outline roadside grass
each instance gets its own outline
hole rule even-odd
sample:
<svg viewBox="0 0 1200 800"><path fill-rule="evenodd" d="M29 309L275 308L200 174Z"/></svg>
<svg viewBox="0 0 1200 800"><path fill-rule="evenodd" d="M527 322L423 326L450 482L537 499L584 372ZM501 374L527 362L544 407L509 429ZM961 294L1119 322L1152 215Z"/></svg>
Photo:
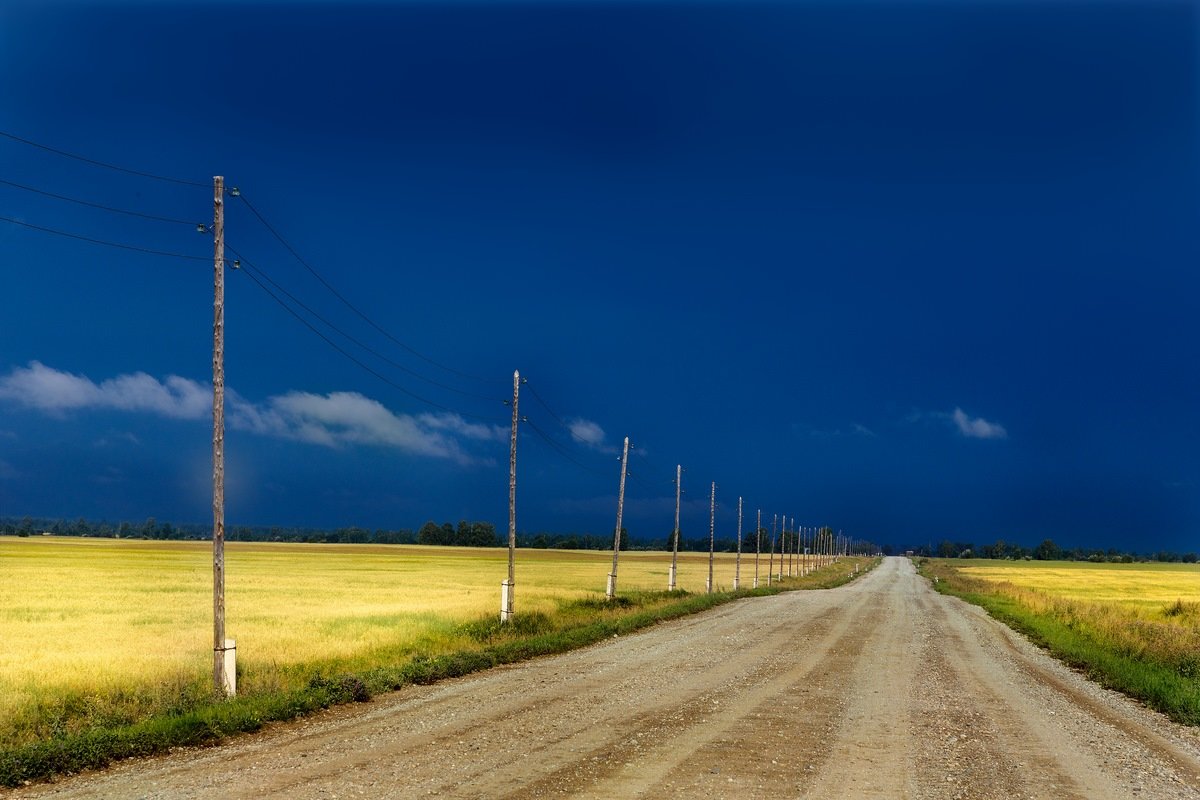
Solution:
<svg viewBox="0 0 1200 800"><path fill-rule="evenodd" d="M789 578L755 590L725 591L721 579L732 580L732 557L718 559L717 592L702 594L708 554L680 554L680 585L690 589L669 593L648 587L664 584L670 554L622 553L617 603L610 603L588 585L604 583L606 554L574 551L520 551L516 616L502 627L497 611L505 550L298 545L232 547L226 574L240 574L250 586L230 586L239 631L238 696L228 701L213 696L205 638L211 629L211 587L175 593L172 603L157 599L178 581L195 578L208 553L187 543L141 542L129 547L89 546L63 559L24 551L27 582L23 602L0 605L0 636L17 647L0 658L0 785L11 786L104 765L116 759L164 752L173 747L204 744L341 703L369 700L375 694L580 647L739 598L797 589L830 588L850 581L851 558L802 578ZM36 587L59 586L68 574L75 591L46 590L38 602ZM14 678L19 653L26 672ZM0 538L0 556L11 562Z"/></svg>
<svg viewBox="0 0 1200 800"><path fill-rule="evenodd" d="M1053 563L1002 567L993 570L985 563L923 558L917 563L923 576L936 579L935 588L982 607L994 617L1026 635L1061 660L1105 686L1134 697L1185 725L1200 726L1200 601L1200 570L1128 569L1144 565L1093 564L1083 565ZM1164 603L1163 592L1189 594Z"/></svg>

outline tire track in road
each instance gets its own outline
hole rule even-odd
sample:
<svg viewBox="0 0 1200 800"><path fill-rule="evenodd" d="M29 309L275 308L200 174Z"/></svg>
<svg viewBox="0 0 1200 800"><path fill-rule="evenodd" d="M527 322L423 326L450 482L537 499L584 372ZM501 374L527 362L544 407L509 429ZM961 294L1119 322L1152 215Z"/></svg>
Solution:
<svg viewBox="0 0 1200 800"><path fill-rule="evenodd" d="M912 690L920 663L917 631L921 622L916 594L911 590L911 577L898 566L879 573L887 579L867 582L859 589L870 596L869 614L879 621L863 644L870 658L856 659L844 679L846 706L833 737L822 744L829 750L829 763L837 768L813 771L812 780L799 791L803 798L878 798L886 800L912 795L914 771L909 745L911 735L909 725Z"/></svg>
<svg viewBox="0 0 1200 800"><path fill-rule="evenodd" d="M763 638L750 659L735 655L722 673L722 682L682 703L667 716L640 713L621 724L618 739L585 754L585 759L504 796L513 798L571 796L585 798L661 796L721 796L725 790L742 792L748 784L788 786L796 754L785 733L792 718L805 715L811 722L831 719L836 696L823 683L826 676L838 676L861 654L863 644L862 607L866 597L855 597L848 604L831 608L824 617L812 620L793 619ZM760 740L754 748L740 749L748 731ZM818 762L826 751L817 749L807 757Z"/></svg>
<svg viewBox="0 0 1200 800"><path fill-rule="evenodd" d="M925 655L931 679L913 728L921 732L919 760L931 778L932 797L949 798L981 795L968 792L969 787L987 787L987 796L1010 798L1060 798L1078 800L1108 796L1103 785L1092 785L1097 794L1089 794L1064 770L1053 755L1058 749L1045 731L1031 724L1030 709L1013 704L1012 691L1001 695L987 677L989 670L979 670L965 641L961 617L947 612L945 603L931 596L922 603L933 632Z"/></svg>

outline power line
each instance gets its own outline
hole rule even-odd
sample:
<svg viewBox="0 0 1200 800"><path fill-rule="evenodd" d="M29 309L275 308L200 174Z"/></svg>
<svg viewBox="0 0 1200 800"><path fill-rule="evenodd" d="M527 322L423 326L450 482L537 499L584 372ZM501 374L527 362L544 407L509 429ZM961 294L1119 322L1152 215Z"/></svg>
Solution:
<svg viewBox="0 0 1200 800"><path fill-rule="evenodd" d="M184 220L148 214L131 210L114 207L54 193L0 178L0 183L9 186L48 197L102 210L151 220L193 226L198 224L194 221Z"/></svg>
<svg viewBox="0 0 1200 800"><path fill-rule="evenodd" d="M56 229L41 226L3 216L0 216L0 220L17 225L64 237L101 245L149 254L188 260L207 261L211 259L207 256L196 256L152 249L133 245L92 238Z"/></svg>
<svg viewBox="0 0 1200 800"><path fill-rule="evenodd" d="M420 380L443 389L463 395L492 402L496 401L495 397L463 390L427 377L393 360L341 329L302 301L274 280L260 267L254 265L245 258L234 248L226 244L227 248L239 259L240 266L253 270L273 287L326 326L346 339L382 361Z"/></svg>
<svg viewBox="0 0 1200 800"><path fill-rule="evenodd" d="M153 173L132 169L89 158L20 137L4 131L0 131L0 136L65 157L93 165L129 174L182 185L201 187L206 187L211 184L204 182L200 182L160 175Z"/></svg>
<svg viewBox="0 0 1200 800"><path fill-rule="evenodd" d="M659 465L651 460L643 453L639 450L635 450L635 454L647 468L657 473ZM659 482L674 483L674 478L669 478Z"/></svg>
<svg viewBox="0 0 1200 800"><path fill-rule="evenodd" d="M374 321L333 287L320 273L299 254L250 202L240 190L237 195L251 212L296 260L308 270L327 289L354 313L391 341L415 356L441 369L459 376L483 382L496 380L466 373L441 363L425 355L398 339Z"/></svg>
<svg viewBox="0 0 1200 800"><path fill-rule="evenodd" d="M569 429L570 427L562 418L557 415L541 397L532 384L527 383L526 386L540 405L563 427Z"/></svg>
<svg viewBox="0 0 1200 800"><path fill-rule="evenodd" d="M438 409L464 417L481 420L495 424L502 424L502 420L459 411L426 398L413 392L383 375L348 352L314 326L275 294L250 270L240 270L265 292L268 296L339 353L375 377L412 398Z"/></svg>
<svg viewBox="0 0 1200 800"><path fill-rule="evenodd" d="M592 466L585 464L577 459L563 446L543 431L533 422L526 419L525 424L540 438L544 441L556 452L562 457L580 468L598 475L603 475L604 473Z"/></svg>

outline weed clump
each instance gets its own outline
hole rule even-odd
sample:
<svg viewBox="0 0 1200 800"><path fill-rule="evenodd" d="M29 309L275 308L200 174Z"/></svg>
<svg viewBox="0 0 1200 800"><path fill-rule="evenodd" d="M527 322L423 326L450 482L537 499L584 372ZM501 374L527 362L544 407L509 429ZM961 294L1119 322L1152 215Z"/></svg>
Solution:
<svg viewBox="0 0 1200 800"><path fill-rule="evenodd" d="M1191 618L1200 617L1200 602L1191 602L1178 599L1174 603L1168 604L1163 610L1163 615L1169 618L1176 617L1182 617Z"/></svg>

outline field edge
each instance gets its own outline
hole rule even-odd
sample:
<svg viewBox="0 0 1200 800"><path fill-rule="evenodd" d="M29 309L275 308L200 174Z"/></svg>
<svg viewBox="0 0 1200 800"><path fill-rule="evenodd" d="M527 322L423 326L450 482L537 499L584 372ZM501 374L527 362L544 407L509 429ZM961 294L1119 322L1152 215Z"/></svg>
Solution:
<svg viewBox="0 0 1200 800"><path fill-rule="evenodd" d="M998 592L981 591L967 587L953 565L940 563L930 559L919 559L917 569L939 593L955 597L984 609L990 616L1029 639L1032 643L1071 668L1079 671L1101 686L1120 692L1183 725L1200 728L1200 681L1181 674L1171 667L1121 652L1088 633L1086 628L1069 625L1048 615L1035 613L1015 599Z"/></svg>

